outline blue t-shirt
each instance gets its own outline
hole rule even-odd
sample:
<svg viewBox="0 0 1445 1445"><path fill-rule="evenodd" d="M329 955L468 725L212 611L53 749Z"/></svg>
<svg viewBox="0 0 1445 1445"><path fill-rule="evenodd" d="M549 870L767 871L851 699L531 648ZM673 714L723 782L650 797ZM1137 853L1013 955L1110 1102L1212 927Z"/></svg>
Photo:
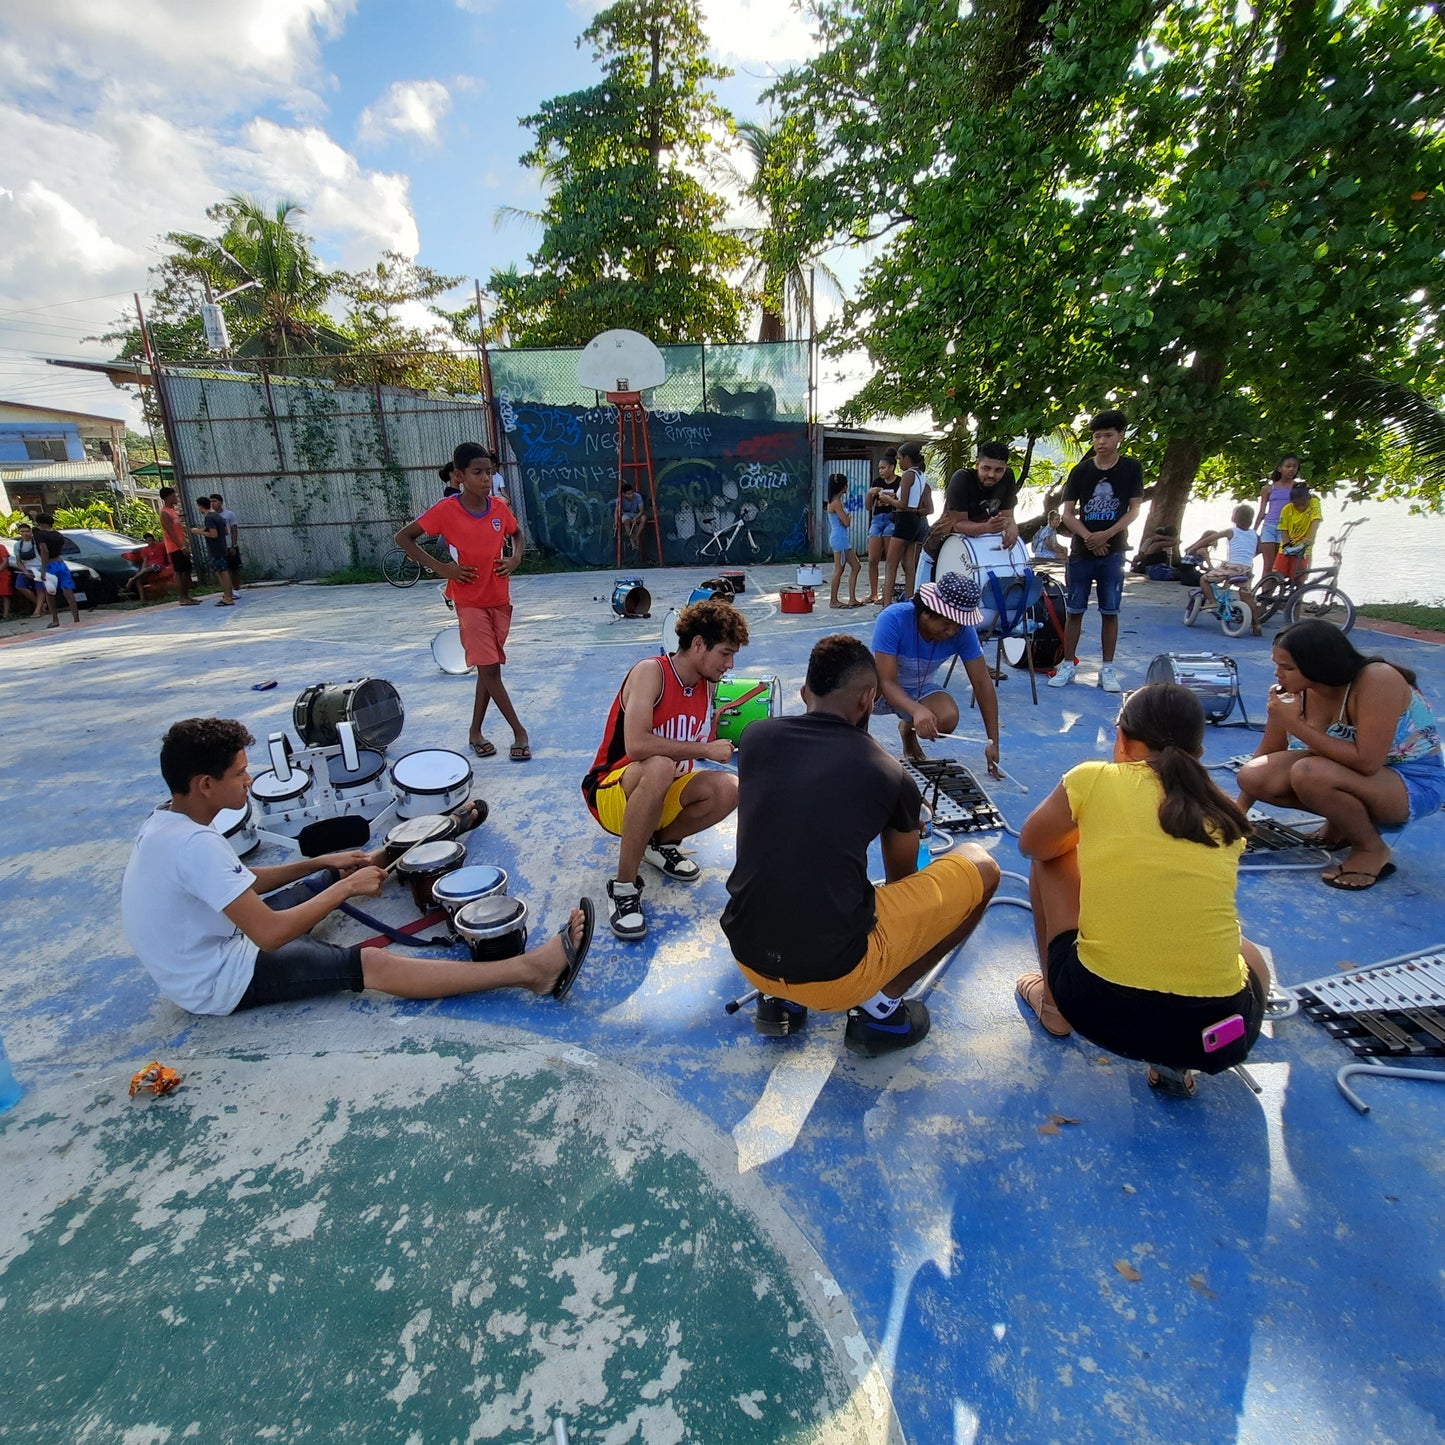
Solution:
<svg viewBox="0 0 1445 1445"><path fill-rule="evenodd" d="M951 638L935 642L926 641L920 635L915 607L911 600L889 605L876 618L871 648L875 653L892 655L897 658L899 686L916 701L932 690L931 680L943 663L955 656L964 663L983 656L974 626L964 626Z"/></svg>

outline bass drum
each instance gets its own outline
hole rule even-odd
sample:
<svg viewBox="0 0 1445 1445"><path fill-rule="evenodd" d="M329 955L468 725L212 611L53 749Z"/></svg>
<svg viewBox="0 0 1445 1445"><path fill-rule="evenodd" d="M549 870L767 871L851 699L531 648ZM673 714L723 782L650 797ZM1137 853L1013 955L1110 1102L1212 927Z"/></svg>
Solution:
<svg viewBox="0 0 1445 1445"><path fill-rule="evenodd" d="M454 623L440 630L432 639L431 649L434 660L443 672L453 675L463 675L472 669L466 660L464 646L460 637L459 625Z"/></svg>
<svg viewBox="0 0 1445 1445"><path fill-rule="evenodd" d="M1032 652L1034 670L1048 672L1058 667L1065 657L1064 629L1066 624L1065 591L1059 584L1041 576L1042 593L1038 602L1028 613L1028 641L1021 635L1012 635L1003 640L1003 656L1012 667L1025 668L1029 665L1029 652Z"/></svg>
<svg viewBox="0 0 1445 1445"><path fill-rule="evenodd" d="M306 747L335 746L341 741L336 727L342 722L351 722L358 746L382 752L400 735L404 722L404 712L397 689L386 680L368 678L341 683L318 683L306 688L293 704L293 725L298 736Z"/></svg>
<svg viewBox="0 0 1445 1445"><path fill-rule="evenodd" d="M984 615L978 631L990 630L996 623L998 608L988 581L990 572L1004 585L1021 575L1029 565L1027 549L1021 542L1006 550L997 536L968 538L955 534L943 542L934 571L935 580L951 572L973 577L979 584L981 594L980 611Z"/></svg>
<svg viewBox="0 0 1445 1445"><path fill-rule="evenodd" d="M1208 653L1167 653L1157 655L1150 663L1146 676L1147 684L1172 683L1186 688L1196 695L1210 723L1217 724L1231 713L1239 697L1238 669L1232 658L1224 655Z"/></svg>

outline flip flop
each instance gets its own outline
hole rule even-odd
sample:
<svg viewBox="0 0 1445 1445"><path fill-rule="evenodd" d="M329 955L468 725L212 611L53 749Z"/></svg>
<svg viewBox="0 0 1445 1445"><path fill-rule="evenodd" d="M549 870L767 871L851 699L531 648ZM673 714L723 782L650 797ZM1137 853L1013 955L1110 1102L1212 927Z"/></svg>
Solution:
<svg viewBox="0 0 1445 1445"><path fill-rule="evenodd" d="M471 750L480 758L486 758L494 756L497 751L496 745L489 740L483 738L475 741L470 741Z"/></svg>
<svg viewBox="0 0 1445 1445"><path fill-rule="evenodd" d="M1368 891L1381 881L1393 875L1398 870L1392 862L1386 862L1376 874L1363 870L1343 870L1329 876L1321 875L1321 881L1327 886L1339 891L1356 892ZM1368 880L1359 884L1344 883L1343 879L1358 878Z"/></svg>
<svg viewBox="0 0 1445 1445"><path fill-rule="evenodd" d="M509 750L509 759L514 762L525 762L532 760L532 753L529 745L513 745Z"/></svg>
<svg viewBox="0 0 1445 1445"><path fill-rule="evenodd" d="M1193 1070L1178 1070L1162 1066L1149 1065L1146 1077L1149 1087L1178 1097L1191 1098L1195 1096L1197 1085L1196 1076Z"/></svg>
<svg viewBox="0 0 1445 1445"><path fill-rule="evenodd" d="M570 919L559 933L566 960L566 966L551 990L552 999L560 1002L566 998L585 959L592 939L595 922L595 910L591 899L583 895L578 905L584 916L582 936L579 944L573 945L570 932Z"/></svg>
<svg viewBox="0 0 1445 1445"><path fill-rule="evenodd" d="M234 601L219 600L214 604L219 607L223 606L227 606L227 607L236 605Z"/></svg>
<svg viewBox="0 0 1445 1445"><path fill-rule="evenodd" d="M483 798L470 799L451 811L451 816L455 817L460 825L460 833L467 833L481 826L486 820L489 814L489 806ZM469 816L472 821L467 821Z"/></svg>

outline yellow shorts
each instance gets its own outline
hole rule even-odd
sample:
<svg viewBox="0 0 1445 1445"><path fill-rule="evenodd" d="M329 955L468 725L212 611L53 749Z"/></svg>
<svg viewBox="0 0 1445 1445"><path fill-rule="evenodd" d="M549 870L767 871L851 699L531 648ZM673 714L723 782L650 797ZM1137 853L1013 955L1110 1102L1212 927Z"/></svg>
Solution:
<svg viewBox="0 0 1445 1445"><path fill-rule="evenodd" d="M785 984L738 965L745 978L762 992L779 996L821 1011L846 1011L877 994L909 966L954 931L983 900L984 889L978 869L965 855L949 854L929 864L925 869L904 879L879 886L875 891L876 922L870 933L866 954L853 970L839 978L815 982Z"/></svg>
<svg viewBox="0 0 1445 1445"><path fill-rule="evenodd" d="M620 837L625 817L627 797L621 781L629 763L603 776L599 783L592 812L607 833ZM676 819L682 809L682 793L694 776L694 772L690 770L675 779L665 795L660 818L657 827L659 831Z"/></svg>

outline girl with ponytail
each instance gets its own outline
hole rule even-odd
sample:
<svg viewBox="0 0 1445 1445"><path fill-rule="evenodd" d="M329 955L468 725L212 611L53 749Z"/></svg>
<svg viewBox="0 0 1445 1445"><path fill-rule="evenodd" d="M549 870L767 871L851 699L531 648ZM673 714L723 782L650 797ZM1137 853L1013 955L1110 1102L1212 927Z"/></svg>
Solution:
<svg viewBox="0 0 1445 1445"><path fill-rule="evenodd" d="M1194 1093L1193 1070L1215 1074L1243 1062L1258 1035L1269 985L1268 968L1257 946L1241 936L1235 901L1238 862L1249 827L1243 811L1216 787L1201 763L1205 718L1195 694L1175 684L1154 684L1128 695L1119 713L1112 762L1089 761L1073 768L1023 825L1019 849L1032 860L1029 882L1041 971L1020 977L1016 990L1050 1034L1060 1038L1074 1031L1111 1053L1150 1063L1149 1084ZM1169 927L1159 928L1162 904Z"/></svg>

